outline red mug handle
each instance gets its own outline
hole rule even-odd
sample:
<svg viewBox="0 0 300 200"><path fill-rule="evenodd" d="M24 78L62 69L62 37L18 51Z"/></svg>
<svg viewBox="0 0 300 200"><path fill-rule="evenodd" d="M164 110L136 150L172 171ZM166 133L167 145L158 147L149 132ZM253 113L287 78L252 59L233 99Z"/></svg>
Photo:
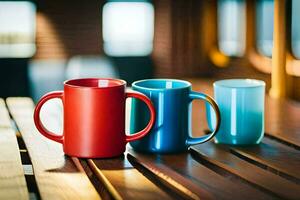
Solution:
<svg viewBox="0 0 300 200"><path fill-rule="evenodd" d="M56 98L61 98L59 99L63 100L63 91L54 91L48 93L41 98L37 104L34 111L34 122L36 127L41 134L49 139L53 140L59 143L63 143L64 136L62 135L58 135L54 133L53 133L45 128L40 119L40 111L45 102L51 99Z"/></svg>
<svg viewBox="0 0 300 200"><path fill-rule="evenodd" d="M139 139L147 135L147 133L149 133L154 124L155 120L155 110L154 106L149 98L145 95L141 93L135 92L126 92L126 98L128 98L130 97L139 99L146 103L146 104L150 111L150 119L146 127L142 130L134 134L130 135L126 135L126 142L131 142Z"/></svg>

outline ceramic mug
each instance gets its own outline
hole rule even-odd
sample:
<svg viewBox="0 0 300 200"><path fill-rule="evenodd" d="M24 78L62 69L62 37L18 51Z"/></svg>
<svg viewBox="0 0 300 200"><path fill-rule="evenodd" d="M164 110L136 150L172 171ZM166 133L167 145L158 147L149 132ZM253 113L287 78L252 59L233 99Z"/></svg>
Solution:
<svg viewBox="0 0 300 200"><path fill-rule="evenodd" d="M131 142L130 144L135 150L144 152L157 153L173 153L186 151L189 146L197 144L203 143L213 138L219 127L220 121L220 116L218 107L214 100L208 96L202 93L191 91L191 83L182 80L170 79L150 79L133 82L132 89L135 91L141 92L151 99L154 105L156 113L156 122L149 134L139 141ZM201 99L206 101L211 104L215 112L217 118L217 122L214 130L211 134L196 138L192 138L190 122L191 124L191 102L195 99ZM130 132L134 132L141 129L147 122L150 116L144 104L140 101L133 99L131 109Z"/></svg>
<svg viewBox="0 0 300 200"><path fill-rule="evenodd" d="M143 138L149 132L155 121L155 110L149 98L142 94L137 92L125 92L126 85L126 81L115 79L88 78L84 79L75 79L64 82L64 90L51 92L42 97L36 106L34 113L34 121L37 128L41 134L50 139L63 144L63 149L66 155L87 158L101 158L112 157L120 155L124 152L126 143ZM138 98L146 104L151 114L146 126L140 131L132 135L125 135L125 102L128 97ZM40 119L40 111L44 103L53 98L59 98L63 101L64 115L63 135L59 135L51 132L45 128Z"/></svg>
<svg viewBox="0 0 300 200"><path fill-rule="evenodd" d="M258 144L262 140L264 133L264 108L265 86L265 82L259 80L249 79L229 79L217 81L213 84L214 88L214 97L219 106L222 120L220 128L215 138L215 142L218 143L234 145L247 145ZM207 109L211 110L211 112L207 112L208 123L211 128L216 124L216 116L212 111L210 105L207 105Z"/></svg>

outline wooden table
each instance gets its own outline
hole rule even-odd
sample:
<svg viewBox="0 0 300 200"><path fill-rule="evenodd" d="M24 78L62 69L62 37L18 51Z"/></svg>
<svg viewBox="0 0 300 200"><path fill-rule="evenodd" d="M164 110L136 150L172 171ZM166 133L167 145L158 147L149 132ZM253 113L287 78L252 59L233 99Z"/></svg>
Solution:
<svg viewBox="0 0 300 200"><path fill-rule="evenodd" d="M71 158L64 155L61 145L45 138L38 133L34 125L32 116L34 105L30 98L10 98L0 101L0 199L131 199L252 199L300 199L300 104L295 102L274 100L267 97L266 102L266 135L261 144L253 147L241 148L217 145L211 142L194 146L186 153L171 155L151 155L139 154L128 148L127 152L122 157L110 159L83 159ZM49 108L44 117L51 128L61 127L61 113ZM209 81L192 80L195 89L212 94L211 85ZM199 128L197 121L202 121L204 115L199 115L193 114L194 129ZM195 104L194 111L202 109L200 104Z"/></svg>

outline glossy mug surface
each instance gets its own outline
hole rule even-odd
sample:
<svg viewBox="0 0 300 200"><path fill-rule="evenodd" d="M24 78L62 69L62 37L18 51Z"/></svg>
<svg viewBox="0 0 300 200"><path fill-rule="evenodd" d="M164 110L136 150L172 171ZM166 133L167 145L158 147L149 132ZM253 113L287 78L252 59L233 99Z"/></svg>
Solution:
<svg viewBox="0 0 300 200"><path fill-rule="evenodd" d="M219 117L219 110L217 105L212 98L204 94L192 91L191 90L191 84L187 81L171 79L150 79L133 82L132 89L135 91L141 92L151 99L154 105L156 113L156 120L155 124L148 135L138 141L131 142L130 144L135 150L143 152L154 153L172 153L186 151L190 145L202 143L207 141L214 137L215 133L218 129L220 121ZM215 111L217 118L217 122L215 126L215 131L208 135L197 138L192 137L190 122L191 124L191 102L195 99L201 99L206 101L212 105ZM141 129L146 124L149 119L149 113L145 106L145 104L139 100L133 99L131 109L130 132L135 132Z"/></svg>
<svg viewBox="0 0 300 200"><path fill-rule="evenodd" d="M219 129L215 137L215 142L218 143L234 145L249 145L258 144L262 140L264 133L264 106L265 88L265 84L263 81L250 79L230 79L226 80L222 80L214 82L214 97L220 108L222 121ZM216 118L213 112L207 112L209 121L209 125L210 127L214 126ZM209 105L207 105L207 109L211 109Z"/></svg>
<svg viewBox="0 0 300 200"><path fill-rule="evenodd" d="M64 152L68 155L72 156L88 158L101 158L112 157L120 155L124 152L126 143L132 141L137 140L145 136L150 130L154 123L155 117L155 110L149 98L142 94L137 92L125 92L126 82L122 80L114 79L86 78L88 79L75 79L64 82L64 90L51 92L42 97L36 106L34 113L34 121L37 128L41 134L48 138L57 142L62 143ZM128 97L138 98L144 102L150 110L151 116L145 127L137 133L129 136L125 134L125 102ZM44 127L40 120L40 111L44 103L48 100L53 98L60 98L63 103L64 117L63 134L59 135L51 132Z"/></svg>

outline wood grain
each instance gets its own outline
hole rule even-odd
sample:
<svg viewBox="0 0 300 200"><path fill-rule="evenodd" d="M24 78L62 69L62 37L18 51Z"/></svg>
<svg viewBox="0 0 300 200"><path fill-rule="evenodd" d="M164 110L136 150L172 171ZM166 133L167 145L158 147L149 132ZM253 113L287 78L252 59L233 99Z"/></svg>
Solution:
<svg viewBox="0 0 300 200"><path fill-rule="evenodd" d="M4 102L3 99L0 99L0 153L1 151L0 160L0 199L20 199L25 200L29 199L29 195L25 178L18 145L16 136L15 132L11 126L10 119L9 115Z"/></svg>
<svg viewBox="0 0 300 200"><path fill-rule="evenodd" d="M140 154L130 149L127 155L128 158L138 165L142 166L146 170L154 176L153 178L160 181L164 185L178 195L185 199L214 199L212 195L208 192L200 187L190 180L173 170L167 166L156 162L148 156L143 154Z"/></svg>
<svg viewBox="0 0 300 200"><path fill-rule="evenodd" d="M89 166L99 180L104 184L106 188L109 192L112 197L116 200L121 200L123 199L119 193L115 188L109 181L105 176L103 173L97 166L92 159L88 159L87 161Z"/></svg>
<svg viewBox="0 0 300 200"><path fill-rule="evenodd" d="M117 192L120 196L120 198L127 199L171 199L171 197L157 186L149 180L129 163L126 157L122 156L117 158L105 159L93 159L93 162L111 185Z"/></svg>
<svg viewBox="0 0 300 200"><path fill-rule="evenodd" d="M113 199L113 196L111 194L104 185L99 179L99 178L93 171L89 166L87 162L87 160L80 159L79 161L85 172L94 186L97 191L101 196L101 198L105 200L109 200Z"/></svg>
<svg viewBox="0 0 300 200"><path fill-rule="evenodd" d="M290 144L300 149L300 125L299 121L300 111L300 103L295 101L287 100L278 100L271 98L267 96L266 100L265 109L265 130L266 134L286 143Z"/></svg>
<svg viewBox="0 0 300 200"><path fill-rule="evenodd" d="M232 151L239 155L247 158L268 167L278 172L294 178L300 183L300 173L299 169L300 163L300 151L293 148L285 145L273 140L267 138L263 138L265 139L259 145L251 147L236 148L232 148Z"/></svg>
<svg viewBox="0 0 300 200"><path fill-rule="evenodd" d="M12 125L11 123L9 114L4 101L3 99L0 99L0 120L1 118L0 123L0 128L4 128L5 130L5 128L12 129Z"/></svg>
<svg viewBox="0 0 300 200"><path fill-rule="evenodd" d="M274 194L278 197L288 199L299 199L300 195L300 186L281 177L269 171L265 170L238 157L230 153L230 147L222 145L217 145L211 142L194 146L190 149L192 153L196 158L200 159L204 159L220 168L220 170L224 170L237 176L252 184L257 187ZM288 163L285 164L288 165Z"/></svg>
<svg viewBox="0 0 300 200"><path fill-rule="evenodd" d="M100 199L100 197L84 172L79 172L69 157L65 157L61 145L45 138L36 130L33 120L33 111L34 105L31 99L27 98L7 98L7 104L12 115L21 133L29 153L32 163L36 180L40 194L43 200L44 199Z"/></svg>
<svg viewBox="0 0 300 200"><path fill-rule="evenodd" d="M218 174L212 170L194 160L190 155L186 153L181 154L167 155L147 155L147 160L153 164L156 167L160 169L160 165L166 166L170 169L170 173L167 171L160 171L161 173L165 173L166 175L171 177L172 171L174 171L189 180L193 182L199 188L198 191L192 191L197 193L200 190L204 190L210 194L211 198L220 199L242 199L246 198L253 199L271 199L275 198L255 189L248 185L241 182L237 183L226 178Z"/></svg>

